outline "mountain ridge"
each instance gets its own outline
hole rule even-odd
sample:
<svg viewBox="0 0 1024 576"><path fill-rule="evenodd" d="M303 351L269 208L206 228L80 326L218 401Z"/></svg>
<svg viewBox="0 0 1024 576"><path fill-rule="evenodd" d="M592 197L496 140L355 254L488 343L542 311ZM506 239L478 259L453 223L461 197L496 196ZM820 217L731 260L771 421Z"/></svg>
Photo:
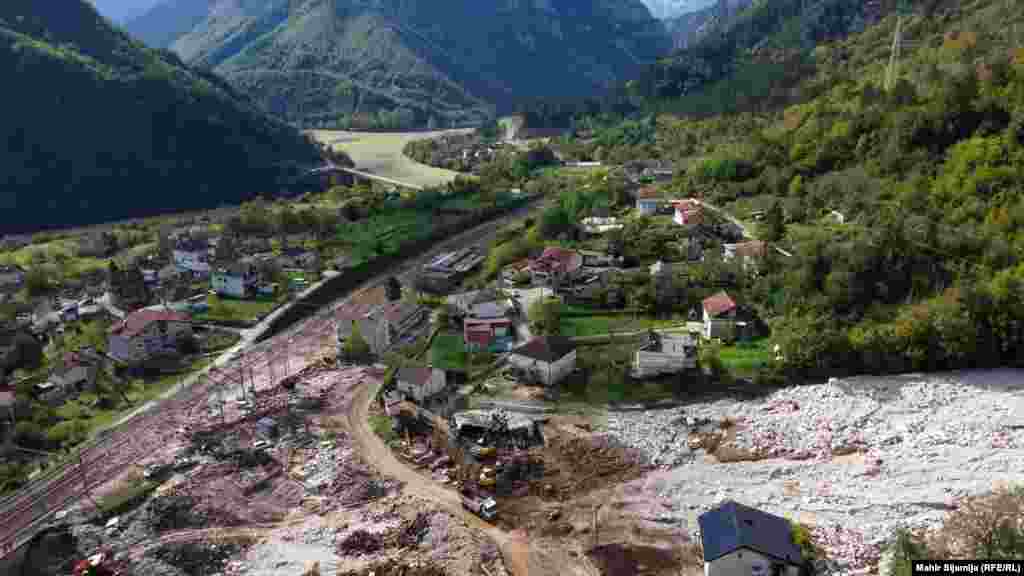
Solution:
<svg viewBox="0 0 1024 576"><path fill-rule="evenodd" d="M0 181L5 183L0 196L0 225L6 232L79 225L236 202L262 192L276 193L304 168L320 162L320 148L296 130L258 111L243 95L210 72L187 67L172 53L143 47L81 0L39 3L31 0L9 0L0 7L0 67L20 80L5 91L7 101L0 124L0 136L8 145L7 161L0 165Z"/></svg>
<svg viewBox="0 0 1024 576"><path fill-rule="evenodd" d="M290 122L312 127L412 127L435 121L438 125L475 124L507 108L518 98L578 96L607 89L672 48L664 27L639 0L587 0L572 3L544 0L509 0L487 5L467 0L456 0L442 5L394 0L215 0L203 20L183 33L153 34L142 29L136 20L127 29L149 43L166 45L186 62L216 71L267 109ZM171 0L187 4L193 0Z"/></svg>

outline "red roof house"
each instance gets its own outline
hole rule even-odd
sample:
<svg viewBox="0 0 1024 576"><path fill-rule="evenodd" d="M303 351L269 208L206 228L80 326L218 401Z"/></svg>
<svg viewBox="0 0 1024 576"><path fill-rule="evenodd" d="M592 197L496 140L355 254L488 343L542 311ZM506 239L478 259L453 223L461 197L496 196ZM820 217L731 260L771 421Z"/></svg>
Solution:
<svg viewBox="0 0 1024 576"><path fill-rule="evenodd" d="M132 313L111 328L108 340L108 354L114 358L127 363L138 363L158 354L176 352L178 343L192 336L190 320L189 315L166 309L144 309Z"/></svg>
<svg viewBox="0 0 1024 576"><path fill-rule="evenodd" d="M735 330L735 322L737 307L736 303L726 292L722 291L703 300L702 304L703 310L704 334L705 338L720 338L726 340L731 340Z"/></svg>
<svg viewBox="0 0 1024 576"><path fill-rule="evenodd" d="M583 264L583 257L578 252L558 247L547 247L541 256L530 263L530 270L535 282L550 283L559 279L570 278L579 272Z"/></svg>

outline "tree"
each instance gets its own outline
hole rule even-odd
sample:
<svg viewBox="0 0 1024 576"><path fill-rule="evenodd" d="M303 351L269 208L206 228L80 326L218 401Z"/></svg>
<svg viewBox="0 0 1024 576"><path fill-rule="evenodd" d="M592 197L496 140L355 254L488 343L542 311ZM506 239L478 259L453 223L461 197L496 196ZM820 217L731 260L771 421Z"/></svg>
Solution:
<svg viewBox="0 0 1024 576"><path fill-rule="evenodd" d="M395 276L391 276L388 280L385 289L387 299L392 302L400 300L402 296L402 286Z"/></svg>
<svg viewBox="0 0 1024 576"><path fill-rule="evenodd" d="M784 216L780 202L774 202L766 213L764 227L765 231L763 239L770 242L776 242L782 239L785 233L785 227Z"/></svg>
<svg viewBox="0 0 1024 576"><path fill-rule="evenodd" d="M41 264L35 264L28 269L25 275L25 285L28 292L29 296L37 296L47 294L51 288L51 280L53 276L53 271L48 266Z"/></svg>
<svg viewBox="0 0 1024 576"><path fill-rule="evenodd" d="M558 335L560 331L561 305L560 299L552 298L545 298L534 301L528 312L528 317L533 328L539 333L543 335Z"/></svg>
<svg viewBox="0 0 1024 576"><path fill-rule="evenodd" d="M360 326L356 321L352 321L352 329L343 347L343 352L348 360L354 362L364 362L369 360L371 353L371 348L361 334Z"/></svg>

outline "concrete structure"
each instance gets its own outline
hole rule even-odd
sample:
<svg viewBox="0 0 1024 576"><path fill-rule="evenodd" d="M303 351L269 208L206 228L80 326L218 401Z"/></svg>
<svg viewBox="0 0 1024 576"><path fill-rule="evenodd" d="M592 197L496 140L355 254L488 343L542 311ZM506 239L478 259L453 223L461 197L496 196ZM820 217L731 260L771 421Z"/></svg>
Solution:
<svg viewBox="0 0 1024 576"><path fill-rule="evenodd" d="M726 292L722 291L708 298L704 299L702 303L703 313L703 336L708 339L717 338L727 342L733 341L735 334L735 329L737 308L736 304Z"/></svg>
<svg viewBox="0 0 1024 576"><path fill-rule="evenodd" d="M698 519L705 562L705 576L800 576L803 562L800 550L793 541L790 526L786 519L731 501L726 501L718 507L702 514Z"/></svg>
<svg viewBox="0 0 1024 576"><path fill-rule="evenodd" d="M674 209L673 221L678 225L685 226L700 224L703 220L703 212L701 204L695 200L690 199L672 202Z"/></svg>
<svg viewBox="0 0 1024 576"><path fill-rule="evenodd" d="M472 247L456 251L443 253L435 257L423 267L416 281L417 287L426 291L437 293L447 293L456 287L469 273L480 265L486 258Z"/></svg>
<svg viewBox="0 0 1024 576"><path fill-rule="evenodd" d="M117 360L130 364L140 363L157 354L176 352L179 343L192 337L192 331L188 316L182 313L162 309L156 310L144 309L131 314L111 328L108 340L108 354Z"/></svg>
<svg viewBox="0 0 1024 576"><path fill-rule="evenodd" d="M632 372L634 377L643 378L666 374L674 374L690 369L695 369L697 365L697 341L689 334L656 333L652 332L649 336L648 342L635 351Z"/></svg>
<svg viewBox="0 0 1024 576"><path fill-rule="evenodd" d="M575 368L577 354L575 344L568 338L561 336L545 336L533 338L523 345L513 350L508 359L509 364L528 376L528 380L540 382L548 386L556 384L569 375Z"/></svg>
<svg viewBox="0 0 1024 576"><path fill-rule="evenodd" d="M583 259L578 252L558 247L547 247L540 257L530 262L529 270L535 283L549 285L570 280L577 275L582 267Z"/></svg>
<svg viewBox="0 0 1024 576"><path fill-rule="evenodd" d="M337 340L339 353L342 353L347 338L352 334L353 325L357 324L362 337L368 344L373 354L381 354L393 345L411 334L427 317L427 309L414 302L397 301L382 304L351 302L339 308L336 314L337 322Z"/></svg>
<svg viewBox="0 0 1024 576"><path fill-rule="evenodd" d="M592 235L598 235L603 234L612 230L620 230L624 228L624 224L614 217L592 217L583 218L581 224L585 233Z"/></svg>
<svg viewBox="0 0 1024 576"><path fill-rule="evenodd" d="M639 215L643 216L645 215L650 216L656 214L659 207L664 201L661 196L660 192L652 186L648 186L639 190L636 195L636 209Z"/></svg>
<svg viewBox="0 0 1024 576"><path fill-rule="evenodd" d="M485 436L492 428L493 417L497 412L507 419L507 426L508 440L519 446L526 447L543 444L544 440L542 430L541 422L544 418L535 418L521 413L490 410L467 410L455 413L449 418L449 427L456 437L461 440L475 441Z"/></svg>
<svg viewBox="0 0 1024 576"><path fill-rule="evenodd" d="M211 275L211 289L215 291L220 295L238 298L246 298L255 292L258 281L258 277L253 266L247 262L239 262L226 267L215 270Z"/></svg>
<svg viewBox="0 0 1024 576"><path fill-rule="evenodd" d="M447 388L447 380L445 371L431 366L426 367L407 367L399 369L395 374L396 391L407 399L418 404L424 403L433 397L442 393Z"/></svg>

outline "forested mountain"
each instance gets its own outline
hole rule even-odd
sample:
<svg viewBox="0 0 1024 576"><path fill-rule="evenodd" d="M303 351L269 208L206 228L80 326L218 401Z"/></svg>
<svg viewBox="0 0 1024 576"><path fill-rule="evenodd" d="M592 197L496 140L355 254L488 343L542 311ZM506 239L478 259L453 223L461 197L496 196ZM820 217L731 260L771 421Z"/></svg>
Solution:
<svg viewBox="0 0 1024 576"><path fill-rule="evenodd" d="M126 21L124 26L130 33L152 47L159 48L167 48L178 38L187 33L201 23L209 14L213 0L163 0L150 9L134 18Z"/></svg>
<svg viewBox="0 0 1024 576"><path fill-rule="evenodd" d="M772 342L781 345L780 372L790 378L821 378L830 374L894 372L992 366L1024 366L1024 4L995 0L915 2L902 20L903 50L897 67L889 68L889 55L899 16L892 14L845 39L822 42L807 56L808 73L795 84L792 104L780 99L781 108L695 119L664 115L655 120L631 121L597 130L592 139L564 147L570 156L616 160L654 156L674 161L680 172L666 196L697 195L744 218L757 209L770 215L757 229L761 237L775 243L793 256L771 253L759 277L723 270L715 283L727 283L732 296L755 307L770 324ZM681 291L703 289L691 284Z"/></svg>
<svg viewBox="0 0 1024 576"><path fill-rule="evenodd" d="M319 148L292 128L271 119L244 102L242 95L215 76L186 67L175 55L146 48L111 25L83 0L6 0L0 4L0 68L6 77L18 79L5 85L0 124L0 138L7 144L0 168L0 229L6 232L91 223L238 201L259 192L275 192L302 168L319 162Z"/></svg>
<svg viewBox="0 0 1024 576"><path fill-rule="evenodd" d="M717 3L719 0L642 0L655 18L666 20L670 20L678 18L683 15L703 10L712 5Z"/></svg>
<svg viewBox="0 0 1024 576"><path fill-rule="evenodd" d="M439 2L396 0L214 0L205 19L168 45L187 62L210 68L259 102L264 108L290 121L315 126L400 127L431 122L439 125L477 121L508 107L518 98L582 96L606 89L669 50L670 44L664 28L639 0L500 0L493 2L458 0ZM129 25L129 30L150 43L166 42L166 37L140 29L141 19Z"/></svg>
<svg viewBox="0 0 1024 576"><path fill-rule="evenodd" d="M720 0L702 9L665 19L664 24L673 42L673 50L679 50L684 49L696 43L714 31L723 29L728 27L737 14L751 4L751 0Z"/></svg>

